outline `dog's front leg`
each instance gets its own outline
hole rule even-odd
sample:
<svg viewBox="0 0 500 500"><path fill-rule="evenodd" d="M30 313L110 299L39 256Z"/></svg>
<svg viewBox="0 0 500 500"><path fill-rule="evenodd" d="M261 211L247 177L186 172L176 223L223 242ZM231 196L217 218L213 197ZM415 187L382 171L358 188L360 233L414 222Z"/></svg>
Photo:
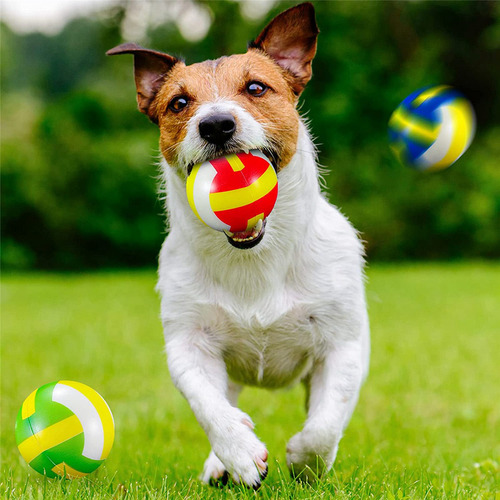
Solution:
<svg viewBox="0 0 500 500"><path fill-rule="evenodd" d="M306 383L306 387L308 394L308 416L302 431L291 438L287 446L287 462L293 476L308 481L313 481L331 468L336 456L339 442L357 401L359 390L362 380L362 354L360 341L347 341L330 349L321 360L317 361Z"/></svg>
<svg viewBox="0 0 500 500"><path fill-rule="evenodd" d="M222 484L226 484L229 477L225 466L215 454L213 450L211 450L209 455L205 462L202 474L201 474L200 478L204 483L217 485L218 483ZM242 386L233 382L228 380L227 398L232 406L237 407L238 397L241 391Z"/></svg>
<svg viewBox="0 0 500 500"><path fill-rule="evenodd" d="M206 433L212 447L212 451L235 481L257 488L267 473L267 459L268 453L264 445L253 432L253 424L249 416L231 404L228 398L228 378L224 362L220 353L207 342L206 332L200 331L179 333L179 330L169 329L171 331L177 331L175 335L167 339L166 348L170 373L174 383L188 401L198 421Z"/></svg>

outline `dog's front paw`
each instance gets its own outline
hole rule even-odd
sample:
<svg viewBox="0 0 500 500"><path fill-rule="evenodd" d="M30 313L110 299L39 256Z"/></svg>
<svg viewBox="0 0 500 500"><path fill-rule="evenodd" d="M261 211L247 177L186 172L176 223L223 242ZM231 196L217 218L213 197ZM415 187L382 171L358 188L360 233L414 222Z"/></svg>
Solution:
<svg viewBox="0 0 500 500"><path fill-rule="evenodd" d="M253 431L253 425L249 417L237 409L236 415L218 428L211 439L213 451L206 461L202 477L205 482L210 482L211 478L225 482L225 470L236 483L242 483L255 489L259 487L262 481L267 475L268 468L267 463L268 453L266 447L256 436Z"/></svg>
<svg viewBox="0 0 500 500"><path fill-rule="evenodd" d="M311 483L315 481L331 468L336 456L338 445L338 440L331 436L324 435L324 433L303 430L291 438L287 445L287 462L291 475L296 479Z"/></svg>

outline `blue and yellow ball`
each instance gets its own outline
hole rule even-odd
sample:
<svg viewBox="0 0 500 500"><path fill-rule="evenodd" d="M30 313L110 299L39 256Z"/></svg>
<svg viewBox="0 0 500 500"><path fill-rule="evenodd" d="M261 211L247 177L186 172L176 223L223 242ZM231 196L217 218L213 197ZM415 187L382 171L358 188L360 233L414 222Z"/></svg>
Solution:
<svg viewBox="0 0 500 500"><path fill-rule="evenodd" d="M108 456L114 442L114 421L110 408L102 397L93 389L82 383L66 380L62 380L41 386L29 395L23 403L18 413L15 430L16 440L20 453L29 465L38 472L49 477L63 476L69 478L75 478L84 476L98 468Z"/></svg>
<svg viewBox="0 0 500 500"><path fill-rule="evenodd" d="M469 101L458 91L450 86L440 85L423 88L414 92L404 99L391 116L389 123L389 137L391 149L402 163L418 170L433 171L447 168L459 159L471 144L475 131L475 116L473 108Z"/></svg>
<svg viewBox="0 0 500 500"><path fill-rule="evenodd" d="M229 231L233 233L249 230L257 224L259 220L264 220L271 212L276 202L278 191L278 181L276 172L270 160L259 150L252 150L247 153L231 154L195 165L187 179L186 190L188 201L195 215L208 226L219 231Z"/></svg>

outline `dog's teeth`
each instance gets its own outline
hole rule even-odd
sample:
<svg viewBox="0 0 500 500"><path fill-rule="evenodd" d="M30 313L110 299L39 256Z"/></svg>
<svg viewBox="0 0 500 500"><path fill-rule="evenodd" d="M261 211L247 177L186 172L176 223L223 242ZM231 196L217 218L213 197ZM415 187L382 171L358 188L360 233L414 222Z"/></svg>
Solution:
<svg viewBox="0 0 500 500"><path fill-rule="evenodd" d="M239 243L244 242L249 242L255 240L260 234L262 230L263 226L263 220L259 219L253 230L251 234L245 238L234 237L236 233L226 230L224 230L224 233L234 241Z"/></svg>

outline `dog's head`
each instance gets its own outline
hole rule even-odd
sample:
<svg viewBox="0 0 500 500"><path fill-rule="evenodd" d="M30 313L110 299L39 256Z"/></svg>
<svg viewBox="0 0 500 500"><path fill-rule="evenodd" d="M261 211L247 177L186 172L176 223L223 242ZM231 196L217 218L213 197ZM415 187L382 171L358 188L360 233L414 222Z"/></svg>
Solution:
<svg viewBox="0 0 500 500"><path fill-rule="evenodd" d="M249 46L247 52L189 65L171 55L143 48L130 42L108 50L107 55L133 54L138 108L160 127L160 149L168 164L186 178L194 164L228 154L255 149L261 150L272 160L276 170L284 169L295 153L300 119L296 109L298 98L312 76L311 63L316 51L317 27L312 3L304 3L287 10L273 19Z"/></svg>

